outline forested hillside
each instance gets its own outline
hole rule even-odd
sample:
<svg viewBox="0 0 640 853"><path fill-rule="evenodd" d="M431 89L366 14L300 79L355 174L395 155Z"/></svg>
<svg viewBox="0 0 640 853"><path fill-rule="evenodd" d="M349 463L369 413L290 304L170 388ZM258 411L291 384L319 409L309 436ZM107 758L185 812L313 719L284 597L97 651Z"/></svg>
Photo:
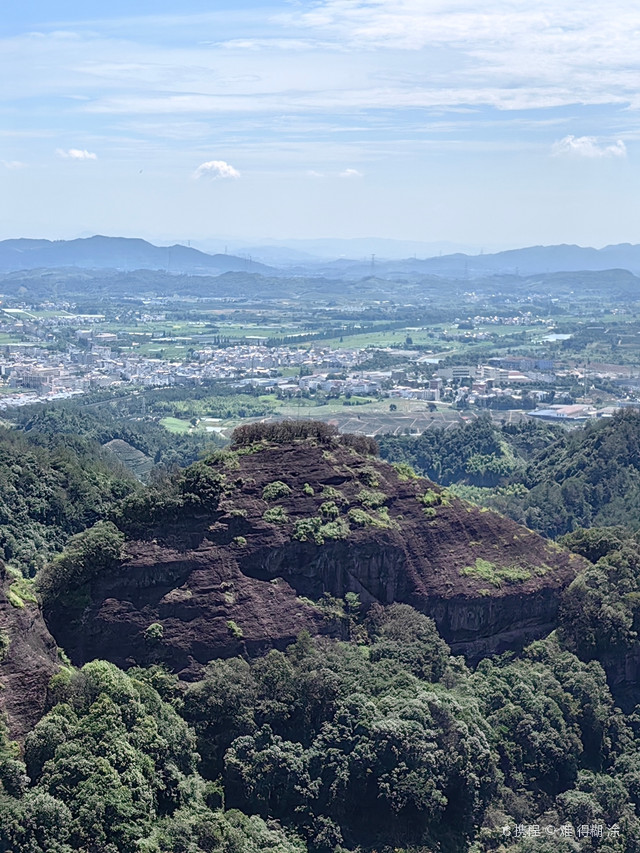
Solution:
<svg viewBox="0 0 640 853"><path fill-rule="evenodd" d="M43 433L25 435L12 430L0 429L0 558L20 568L24 574L31 576L62 548L69 536L83 530L108 514L117 501L135 489L136 483L130 474L96 443L79 436L60 435L57 430Z"/></svg>
<svg viewBox="0 0 640 853"><path fill-rule="evenodd" d="M562 435L562 430L532 421L500 429L486 415L467 424L447 429L431 429L416 437L408 436L381 436L379 442L382 457L393 462L407 462L418 472L444 485L461 484L485 487L492 487L508 481L524 471L527 459Z"/></svg>
<svg viewBox="0 0 640 853"><path fill-rule="evenodd" d="M499 849L505 842L503 826L601 824L605 837L615 824L620 832L603 849L597 838L585 838L581 850L636 851L640 836L637 813L640 737L636 718L615 713L603 672L598 663L584 664L551 638L532 645L518 661L486 661L474 672L448 653L429 620L405 605L372 611L363 623L358 644L302 637L284 653L275 651L251 663L239 658L212 662L200 682L183 686L159 668L122 673L110 664L96 662L54 677L51 710L27 738L23 757L5 738L0 753L0 849L38 853L103 850L112 853L202 851L298 851L377 850L453 851ZM529 850L527 842L512 838L509 850ZM553 850L572 850L571 842L557 839Z"/></svg>
<svg viewBox="0 0 640 853"><path fill-rule="evenodd" d="M391 461L406 461L418 471L448 485L455 484L459 494L508 514L515 520L548 536L555 537L580 527L623 524L636 530L640 524L640 412L628 409L610 419L589 423L585 427L569 431L539 423L527 422L521 425L498 427L483 418L464 426L448 430L430 430L418 437L381 438L381 455Z"/></svg>
<svg viewBox="0 0 640 853"><path fill-rule="evenodd" d="M32 551L11 553L0 602L0 678L4 691L39 689L45 715L18 744L4 725L0 729L0 853L306 853L558 853L580 850L632 853L640 851L640 664L640 544L629 526L577 527L557 545L416 478L404 462L421 463L459 489L479 490L495 459L509 471L499 474L496 502L519 498L532 513L543 478L556 471L560 490L572 478L595 507L600 497L613 513L620 492L633 493L640 421L635 412L569 435L534 424L498 432L484 421L412 445L395 440L383 444L384 453L397 459L395 469L374 458L375 443L361 437L343 437L319 423L248 425L237 432L234 444L144 486L99 447L115 434L116 417L80 419L52 410L24 420L22 431L0 432L0 459L7 534ZM557 599L552 633L527 647L471 665L451 652L432 619L407 604L374 602L371 591L387 594L392 566L397 590L419 605L461 597L457 627L471 643L502 612L509 597L525 602L506 627L531 619L541 600ZM71 657L89 650L99 623L111 624L123 651L121 667L100 659L75 666L60 649L55 676L55 645L37 682L21 650L36 654L35 623L43 641L38 596L42 596L54 635L98 595L96 616L73 623ZM188 635L193 663L219 622L225 644L179 676L166 650L181 647L178 625L201 626ZM275 648L250 638L287 620L299 627ZM142 449L145 431L133 420L119 435ZM35 583L15 579L16 566L36 576ZM293 555L307 566L296 581ZM432 543L420 557L420 536ZM408 562L395 558L405 548Z"/></svg>
<svg viewBox="0 0 640 853"><path fill-rule="evenodd" d="M150 457L154 464L170 470L173 466L186 466L199 457L206 447L214 447L222 444L213 434L171 434L153 417L140 417L140 402L130 396L121 399L117 397L91 408L71 402L56 406L34 405L17 412L13 417L16 427L34 441L46 445L55 436L64 436L62 443L73 445L78 437L102 446L115 439L125 441L137 450Z"/></svg>

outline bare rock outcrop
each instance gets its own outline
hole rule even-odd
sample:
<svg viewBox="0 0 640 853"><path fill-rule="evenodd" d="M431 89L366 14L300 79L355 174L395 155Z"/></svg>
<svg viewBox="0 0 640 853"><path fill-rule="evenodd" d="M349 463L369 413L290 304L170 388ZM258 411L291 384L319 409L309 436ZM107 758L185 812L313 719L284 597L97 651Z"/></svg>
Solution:
<svg viewBox="0 0 640 853"><path fill-rule="evenodd" d="M56 643L47 628L38 604L22 598L19 591L9 589L16 579L0 566L0 710L7 718L10 735L19 741L30 731L46 710L48 683L59 667Z"/></svg>
<svg viewBox="0 0 640 853"><path fill-rule="evenodd" d="M508 519L455 498L436 485L337 443L327 447L307 440L230 456L215 463L225 475L227 490L217 509L147 531L144 538L126 543L126 557L116 571L93 581L72 613L67 607L54 607L46 614L53 634L77 665L99 656L123 666L161 661L187 678L194 678L209 659L242 653L252 655L289 644L300 632L340 634L345 627L320 600L327 593L341 600L349 591L359 594L362 604L404 602L433 617L451 649L472 659L515 648L554 628L560 594L585 564L583 560Z"/></svg>

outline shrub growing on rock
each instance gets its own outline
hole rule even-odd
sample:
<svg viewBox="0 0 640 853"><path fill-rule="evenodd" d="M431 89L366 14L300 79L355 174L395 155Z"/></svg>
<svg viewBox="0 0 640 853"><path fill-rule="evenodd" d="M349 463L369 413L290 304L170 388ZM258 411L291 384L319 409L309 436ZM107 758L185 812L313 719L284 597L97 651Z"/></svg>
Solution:
<svg viewBox="0 0 640 853"><path fill-rule="evenodd" d="M286 483L278 480L268 484L263 488L262 495L264 501L274 501L280 498L291 496L292 491Z"/></svg>

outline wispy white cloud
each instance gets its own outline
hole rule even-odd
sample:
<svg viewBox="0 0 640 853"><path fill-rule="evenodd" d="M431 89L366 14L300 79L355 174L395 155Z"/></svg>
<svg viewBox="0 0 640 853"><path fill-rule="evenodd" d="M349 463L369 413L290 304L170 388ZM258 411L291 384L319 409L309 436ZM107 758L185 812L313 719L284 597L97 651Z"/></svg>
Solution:
<svg viewBox="0 0 640 853"><path fill-rule="evenodd" d="M11 120L3 155L28 162L22 175L0 162L6 178L34 188L24 226L33 231L43 195L35 170L66 139L59 163L81 183L96 223L103 222L109 202L86 186L86 180L122 180L122 194L132 193L132 204L112 204L115 224L129 216L132 228L173 216L178 228L204 228L199 205L165 204L170 192L192 192L197 203L207 177L237 198L214 213L217 227L262 232L267 226L291 233L326 229L327 211L305 201L305 189L331 189L331 222L335 228L408 231L427 228L470 242L485 240L493 219L477 213L490 188L495 189L494 211L506 236L530 227L526 240L542 240L535 228L565 239L586 206L574 168L549 169L551 152L582 164L622 166L640 145L640 51L640 7L629 0L534 0L337 0L239 0L214 13L196 14L202 0L185 0L179 16L137 15L115 19L105 6L102 20L92 20L86 9L75 10L76 19L46 23L46 10L35 19L24 4L16 4L14 35L0 38L0 78L13 81L0 98L0 111ZM625 216L611 217L609 204L601 203L598 241L624 239L632 228L635 197L625 169L614 168L606 191L626 199ZM575 205L576 217L557 214L555 224L532 207L513 213L528 189L542 187L549 179L551 192ZM236 167L225 161L236 160L245 176L256 175L272 190L247 209ZM403 198L406 184L421 190L398 217L388 219L390 200ZM355 204L366 183L381 189L375 202L367 193L358 216L340 198L351 198ZM48 194L51 222L57 223L65 204L53 183ZM67 199L68 222L87 216ZM133 187L129 178L144 165L144 177ZM587 226L593 236L596 218L589 212ZM282 176L302 176L302 181L281 181ZM425 192L432 206L424 212Z"/></svg>
<svg viewBox="0 0 640 853"><path fill-rule="evenodd" d="M322 0L297 5L286 15L261 14L255 8L253 26L238 30L223 26L223 16L160 16L120 22L132 28L128 39L107 36L111 28L63 39L60 34L32 34L2 41L0 76L17 81L11 98L49 95L89 99L80 110L101 114L205 114L213 112L304 112L456 107L488 105L503 110L541 109L569 105L630 104L640 107L637 82L640 71L636 34L640 29L640 11L627 0L610 0L606 7L591 0L556 2L549 0L486 0L480 8L464 0ZM159 29L153 43L140 38L143 20ZM193 35L190 41L174 39L174 27ZM291 51L296 51L295 79L291 73ZM244 19L251 16L247 9L238 11ZM24 57L38 57L27 65Z"/></svg>
<svg viewBox="0 0 640 853"><path fill-rule="evenodd" d="M637 50L637 33L640 26L640 10L627 0L611 0L606 6L589 0L536 0L491 0L475 5L463 0L350 0L320 0L310 9L304 7L284 15L282 21L316 34L318 39L332 39L352 52L367 51L377 54L404 51L410 53L404 65L411 68L410 54L429 50L422 63L433 88L443 90L442 102L463 103L464 87L492 95L486 102L504 108L534 105L547 106L582 103L610 103L636 99L640 56ZM429 68L438 56L445 60L457 57L442 74Z"/></svg>
<svg viewBox="0 0 640 853"><path fill-rule="evenodd" d="M298 39L274 38L268 39L236 39L218 43L214 42L210 43L213 47L222 47L228 50L250 51L269 50L273 50L293 52L300 52L317 49L318 45L315 41Z"/></svg>
<svg viewBox="0 0 640 853"><path fill-rule="evenodd" d="M64 149L58 148L56 151L56 155L64 159L79 160L97 160L98 158L96 153L83 149L74 149L76 148Z"/></svg>
<svg viewBox="0 0 640 853"><path fill-rule="evenodd" d="M609 158L624 158L628 155L625 144L620 138L614 143L607 144L599 141L595 136L584 136L578 137L569 135L554 143L552 147L552 155L558 157L568 157L592 159Z"/></svg>
<svg viewBox="0 0 640 853"><path fill-rule="evenodd" d="M194 172L192 177L196 179L208 178L213 180L224 179L236 179L240 177L240 172L227 162L220 160L213 160L202 163Z"/></svg>
<svg viewBox="0 0 640 853"><path fill-rule="evenodd" d="M9 161L5 160L1 160L2 165L5 169L12 170L18 170L23 168L27 165L23 162L18 160L13 160Z"/></svg>
<svg viewBox="0 0 640 853"><path fill-rule="evenodd" d="M568 54L575 45L587 38L593 39L593 48L608 50L611 57L620 56L620 50L630 50L635 40L635 31L639 18L638 10L626 0L613 0L605 7L590 0L567 0L560 4L552 0L538 0L534 5L527 0L487 0L482 5L470 4L464 0L431 0L428 4L421 0L319 0L310 11L293 12L281 17L290 26L297 25L308 31L344 39L369 47L417 50L436 44L476 45L483 43L488 49L506 45L513 37L519 42L526 36L530 41L530 49L537 49L541 42L554 42L562 54ZM607 44L607 34L614 32L623 38L615 44ZM583 64L588 65L585 57L580 57Z"/></svg>
<svg viewBox="0 0 640 853"><path fill-rule="evenodd" d="M351 168L347 168L341 172L339 176L342 178L356 178L363 177L363 173L355 169Z"/></svg>

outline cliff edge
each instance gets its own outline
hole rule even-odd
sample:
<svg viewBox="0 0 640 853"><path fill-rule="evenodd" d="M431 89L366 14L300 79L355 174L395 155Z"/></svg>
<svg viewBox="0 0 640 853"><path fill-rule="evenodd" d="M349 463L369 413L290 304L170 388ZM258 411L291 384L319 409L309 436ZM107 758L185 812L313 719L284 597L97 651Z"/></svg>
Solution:
<svg viewBox="0 0 640 853"><path fill-rule="evenodd" d="M51 677L59 668L56 644L45 625L40 608L24 580L19 580L2 566L0 566L0 712L4 712L11 736L19 741L26 735L45 712L48 686Z"/></svg>

